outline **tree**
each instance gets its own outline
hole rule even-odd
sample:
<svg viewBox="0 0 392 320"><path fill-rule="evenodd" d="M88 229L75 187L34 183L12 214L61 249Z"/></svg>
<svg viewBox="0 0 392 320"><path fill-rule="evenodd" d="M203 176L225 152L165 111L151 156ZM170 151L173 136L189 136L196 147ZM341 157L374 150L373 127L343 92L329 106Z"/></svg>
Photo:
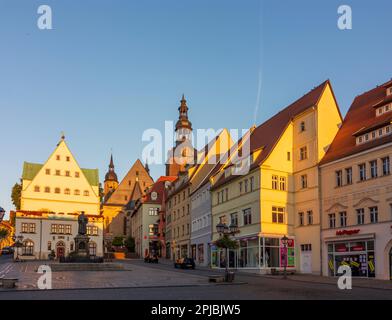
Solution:
<svg viewBox="0 0 392 320"><path fill-rule="evenodd" d="M2 247L1 245L3 241L9 237L10 233L8 229L6 229L2 228L1 230L0 228L0 248Z"/></svg>
<svg viewBox="0 0 392 320"><path fill-rule="evenodd" d="M124 242L126 249L127 247L128 251L134 253L135 251L135 239L130 236L124 241L126 242Z"/></svg>
<svg viewBox="0 0 392 320"><path fill-rule="evenodd" d="M17 183L13 186L12 191L11 198L16 210L20 210L21 204L21 197L22 187L22 183Z"/></svg>
<svg viewBox="0 0 392 320"><path fill-rule="evenodd" d="M227 235L224 235L224 236L216 241L215 244L218 248L225 249L237 249L238 247L238 242L235 240L229 239L231 238Z"/></svg>
<svg viewBox="0 0 392 320"><path fill-rule="evenodd" d="M124 245L124 238L120 236L118 236L114 238L112 242L112 245L115 246L120 247Z"/></svg>

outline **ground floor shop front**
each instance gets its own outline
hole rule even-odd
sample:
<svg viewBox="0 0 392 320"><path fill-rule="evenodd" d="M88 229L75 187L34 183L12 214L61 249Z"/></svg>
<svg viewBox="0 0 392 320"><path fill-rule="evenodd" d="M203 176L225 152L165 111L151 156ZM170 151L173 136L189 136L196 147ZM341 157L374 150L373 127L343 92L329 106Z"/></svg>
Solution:
<svg viewBox="0 0 392 320"><path fill-rule="evenodd" d="M166 257L174 261L181 258L186 258L191 256L190 247L190 242L186 240L177 242L175 241L171 242L167 242L166 247Z"/></svg>
<svg viewBox="0 0 392 320"><path fill-rule="evenodd" d="M295 241L294 237L288 237L289 239L286 246L282 240L282 236L262 236L256 235L246 237L238 238L238 248L233 250L216 248L218 247L211 245L211 267L216 268L226 268L226 267L238 269L259 269L269 273L272 269L283 270L285 266L289 270L296 270L296 258Z"/></svg>
<svg viewBox="0 0 392 320"><path fill-rule="evenodd" d="M323 275L328 276L339 276L342 270L341 266L348 266L351 270L352 277L374 278L388 280L392 280L392 231L390 223L380 223L372 225L363 225L356 227L339 230L326 230L322 232L323 248Z"/></svg>

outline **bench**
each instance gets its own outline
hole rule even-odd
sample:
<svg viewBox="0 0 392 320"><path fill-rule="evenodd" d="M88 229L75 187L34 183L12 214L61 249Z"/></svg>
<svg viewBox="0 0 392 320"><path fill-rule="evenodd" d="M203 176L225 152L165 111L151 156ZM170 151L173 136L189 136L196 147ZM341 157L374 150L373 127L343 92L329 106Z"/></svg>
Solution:
<svg viewBox="0 0 392 320"><path fill-rule="evenodd" d="M225 278L224 276L216 275L210 275L209 277L208 275L209 281L210 282L218 283L222 282L225 282Z"/></svg>
<svg viewBox="0 0 392 320"><path fill-rule="evenodd" d="M12 289L16 287L16 282L17 284L18 280L17 278L2 278L0 281L2 283L2 287L8 289Z"/></svg>

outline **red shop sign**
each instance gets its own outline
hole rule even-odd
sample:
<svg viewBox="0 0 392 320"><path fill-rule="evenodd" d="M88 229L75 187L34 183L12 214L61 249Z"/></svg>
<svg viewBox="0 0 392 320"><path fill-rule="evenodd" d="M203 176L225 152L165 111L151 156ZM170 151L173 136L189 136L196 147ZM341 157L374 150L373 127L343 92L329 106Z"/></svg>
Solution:
<svg viewBox="0 0 392 320"><path fill-rule="evenodd" d="M359 229L354 229L356 230L340 230L336 231L336 234L337 236L348 235L358 234L360 231Z"/></svg>

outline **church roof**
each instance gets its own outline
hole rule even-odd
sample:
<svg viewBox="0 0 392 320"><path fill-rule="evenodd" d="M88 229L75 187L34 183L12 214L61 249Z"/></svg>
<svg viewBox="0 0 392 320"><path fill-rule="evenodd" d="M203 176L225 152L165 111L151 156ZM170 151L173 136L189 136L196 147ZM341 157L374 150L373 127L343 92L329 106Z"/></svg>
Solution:
<svg viewBox="0 0 392 320"><path fill-rule="evenodd" d="M22 179L32 181L38 173L42 168L43 164L24 162L23 168ZM98 169L83 169L84 168L81 169L86 178L91 186L98 186L99 184L99 174Z"/></svg>

